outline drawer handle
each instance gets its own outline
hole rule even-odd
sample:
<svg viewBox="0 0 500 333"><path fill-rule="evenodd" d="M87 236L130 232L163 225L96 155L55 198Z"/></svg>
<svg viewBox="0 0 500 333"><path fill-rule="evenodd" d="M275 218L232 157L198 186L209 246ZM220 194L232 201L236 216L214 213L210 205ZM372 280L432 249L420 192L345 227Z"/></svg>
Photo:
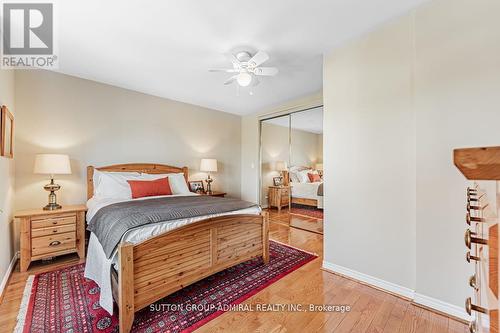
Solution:
<svg viewBox="0 0 500 333"><path fill-rule="evenodd" d="M471 211L469 210L482 210L483 208L484 207L473 205L471 205L469 201L467 204L466 210L469 212Z"/></svg>
<svg viewBox="0 0 500 333"><path fill-rule="evenodd" d="M471 333L475 333L477 332L476 323L475 321L471 321L469 324L469 332Z"/></svg>
<svg viewBox="0 0 500 333"><path fill-rule="evenodd" d="M472 243L487 245L488 244L488 240L481 238L473 237L470 229L467 229L466 233L465 231L465 236L464 238L466 246L470 249Z"/></svg>
<svg viewBox="0 0 500 333"><path fill-rule="evenodd" d="M475 256L471 255L470 251L468 251L466 255L466 259L469 264L472 261L470 260L481 261L480 257Z"/></svg>
<svg viewBox="0 0 500 333"><path fill-rule="evenodd" d="M53 241L48 245L51 246L56 246L61 244L61 242L59 241Z"/></svg>
<svg viewBox="0 0 500 333"><path fill-rule="evenodd" d="M486 219L477 217L471 217L469 212L467 212L466 215L466 223L469 225L471 225L471 222L482 223L482 222L486 222Z"/></svg>
<svg viewBox="0 0 500 333"><path fill-rule="evenodd" d="M479 306L472 304L472 301L470 297L469 296L466 300L465 305L466 312L470 315L472 314L472 311L474 311L485 314L488 314L488 310L480 306Z"/></svg>
<svg viewBox="0 0 500 333"><path fill-rule="evenodd" d="M52 222L53 225L57 225L58 221L57 222L56 220Z"/></svg>
<svg viewBox="0 0 500 333"><path fill-rule="evenodd" d="M477 189L476 188L472 188L468 187L467 190L467 194L476 193L477 193Z"/></svg>
<svg viewBox="0 0 500 333"><path fill-rule="evenodd" d="M54 229L53 232L53 233L57 233L58 231L58 229Z"/></svg>
<svg viewBox="0 0 500 333"><path fill-rule="evenodd" d="M476 274L472 275L469 279L469 283L470 287L472 287L475 291L479 290L478 284L477 283Z"/></svg>

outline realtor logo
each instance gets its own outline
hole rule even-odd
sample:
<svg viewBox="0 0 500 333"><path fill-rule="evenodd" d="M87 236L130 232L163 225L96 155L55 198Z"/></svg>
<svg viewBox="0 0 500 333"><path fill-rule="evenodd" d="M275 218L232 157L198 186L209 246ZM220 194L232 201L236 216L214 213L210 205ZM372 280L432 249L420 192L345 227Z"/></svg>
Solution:
<svg viewBox="0 0 500 333"><path fill-rule="evenodd" d="M54 12L52 3L14 3L4 3L2 8L3 12L2 33L2 55L1 64L2 68L56 68L56 63L57 57L54 53Z"/></svg>

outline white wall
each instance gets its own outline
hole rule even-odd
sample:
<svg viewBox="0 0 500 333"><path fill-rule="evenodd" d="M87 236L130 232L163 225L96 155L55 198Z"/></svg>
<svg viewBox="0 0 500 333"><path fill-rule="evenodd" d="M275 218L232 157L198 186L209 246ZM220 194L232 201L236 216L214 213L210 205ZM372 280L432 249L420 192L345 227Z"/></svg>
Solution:
<svg viewBox="0 0 500 333"><path fill-rule="evenodd" d="M500 7L499 1L434 0L333 52L325 58L324 71L325 121L324 142L330 153L325 153L325 214L328 221L325 225L325 260L371 276L415 290L418 296L430 297L456 306L457 311L462 311L464 299L472 293L466 282L472 268L464 259L465 247L463 243L466 181L452 164L452 149L467 146L500 145L500 94L500 22L497 17Z"/></svg>
<svg viewBox="0 0 500 333"><path fill-rule="evenodd" d="M16 123L16 207L20 209L41 207L46 204L47 194L42 187L47 181L45 176L32 174L35 153L56 152L69 154L72 161L73 175L55 177L62 186L57 197L61 204L82 203L86 201L86 165L99 166L120 163L143 162L154 162L178 166L189 166L192 179L204 178L205 174L198 172L200 159L205 157L219 159L219 172L214 174L214 189L227 191L231 196L240 197L241 132L239 116L143 94L107 85L47 71L29 71L16 72L16 100L17 104Z"/></svg>
<svg viewBox="0 0 500 333"><path fill-rule="evenodd" d="M5 277L10 263L14 255L16 246L14 242L14 235L17 229L13 222L14 188L14 160L3 157L0 157L0 284ZM6 105L14 116L17 117L14 101L14 71L4 70L0 70L0 105ZM17 155L16 147L14 144L14 155ZM15 127L17 124L15 117Z"/></svg>

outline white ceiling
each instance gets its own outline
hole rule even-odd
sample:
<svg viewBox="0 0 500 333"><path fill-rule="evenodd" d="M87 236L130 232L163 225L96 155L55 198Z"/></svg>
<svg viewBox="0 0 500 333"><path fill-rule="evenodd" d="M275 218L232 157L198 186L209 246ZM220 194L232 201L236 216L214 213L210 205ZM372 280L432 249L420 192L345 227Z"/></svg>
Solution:
<svg viewBox="0 0 500 333"><path fill-rule="evenodd" d="M142 92L237 114L248 114L318 91L322 88L322 54L350 38L361 34L388 19L404 12L426 0L262 0L246 1L224 0L146 0L140 1L120 0L62 0L57 2L58 31L60 72ZM265 50L271 57L264 65L279 67L280 73L275 77L264 78L260 84L253 89L253 95L242 89L238 95L235 85L226 86L222 84L229 74L207 72L208 68L229 66L222 53L240 50Z"/></svg>
<svg viewBox="0 0 500 333"><path fill-rule="evenodd" d="M323 134L323 107L319 107L309 110L295 113L291 114L291 128L313 133L318 134ZM288 115L280 117L274 118L265 121L266 123L270 123L279 126L288 127L290 122Z"/></svg>

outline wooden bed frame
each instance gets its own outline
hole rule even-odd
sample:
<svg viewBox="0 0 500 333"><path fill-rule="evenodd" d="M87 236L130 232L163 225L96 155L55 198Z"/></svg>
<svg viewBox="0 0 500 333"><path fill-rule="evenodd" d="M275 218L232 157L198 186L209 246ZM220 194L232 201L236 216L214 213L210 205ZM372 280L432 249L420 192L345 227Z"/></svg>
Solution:
<svg viewBox="0 0 500 333"><path fill-rule="evenodd" d="M317 209L318 204L318 200L316 199L301 198L293 197L290 188L290 192L291 202L293 204L297 204L316 207ZM283 185L288 186L290 186L290 179L289 172L285 170L286 171L282 171L283 183Z"/></svg>
<svg viewBox="0 0 500 333"><path fill-rule="evenodd" d="M202 220L159 235L137 244L123 243L118 246L119 260L119 273L112 276L113 294L119 309L119 332L129 332L132 326L135 312L168 295L204 278L227 268L256 257L262 257L265 264L269 263L269 225L267 212L260 215L248 215L244 214L224 216ZM138 172L152 174L183 173L187 182L189 169L157 164L142 164L123 164L95 168L91 165L87 169L87 198L93 197L93 178L94 170L110 172Z"/></svg>

